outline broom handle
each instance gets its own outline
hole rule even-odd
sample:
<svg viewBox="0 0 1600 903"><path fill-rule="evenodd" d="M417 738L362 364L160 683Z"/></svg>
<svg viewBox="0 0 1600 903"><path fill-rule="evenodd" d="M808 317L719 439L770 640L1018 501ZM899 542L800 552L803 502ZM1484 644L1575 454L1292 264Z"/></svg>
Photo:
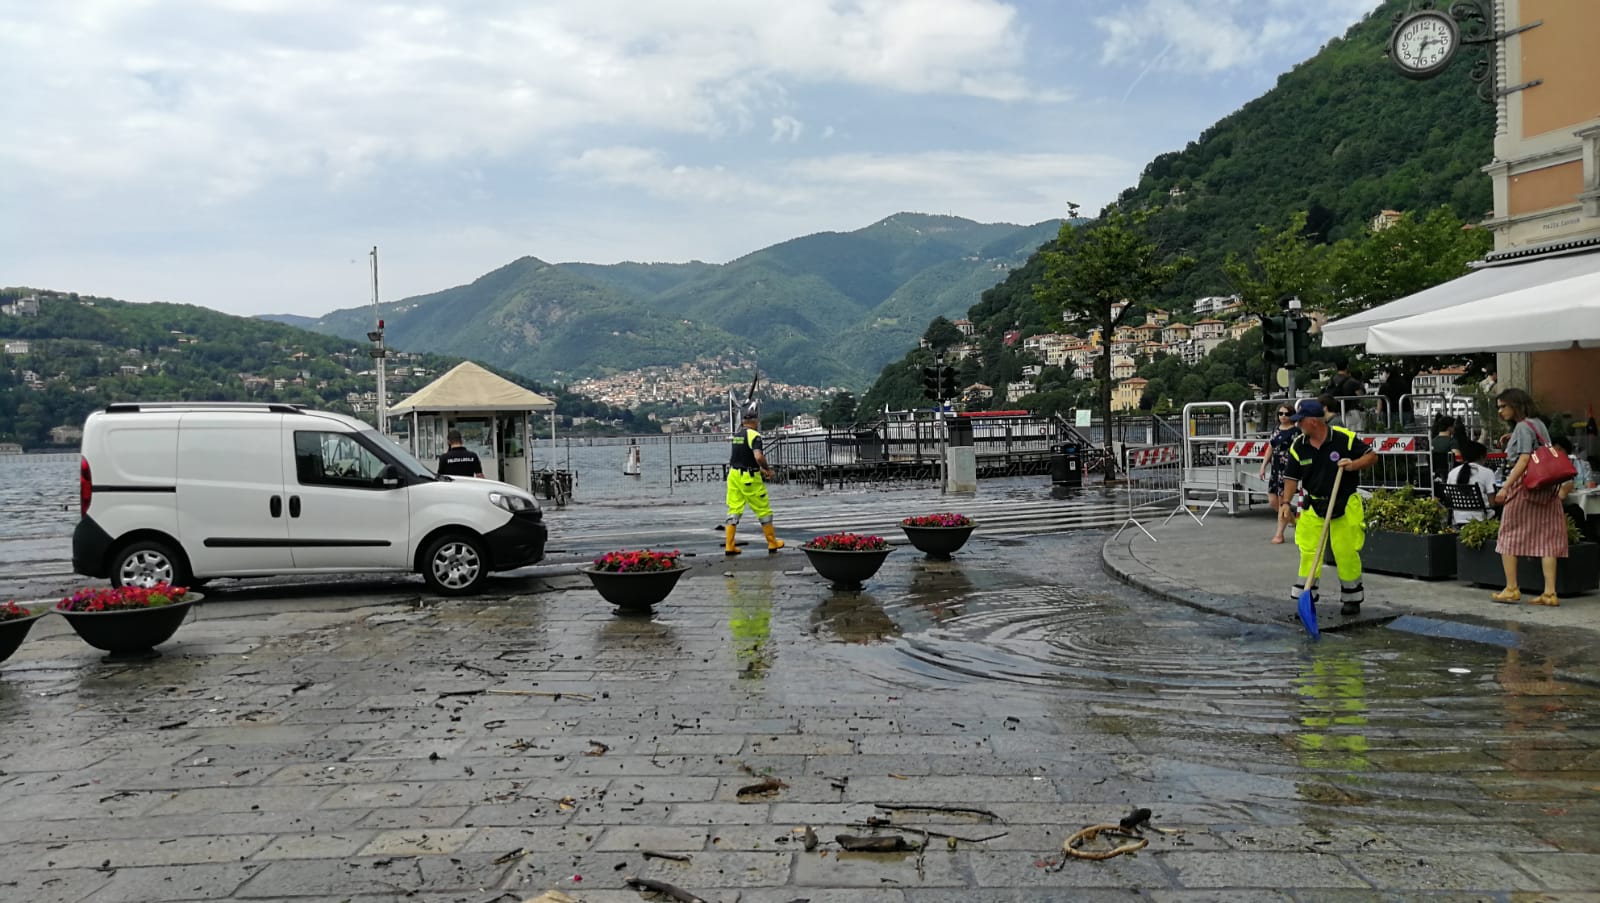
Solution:
<svg viewBox="0 0 1600 903"><path fill-rule="evenodd" d="M1336 475L1330 497L1327 514L1324 518L1316 555L1311 572L1306 583L1306 590L1313 590L1319 581L1324 565L1324 559L1327 541L1330 533L1333 509L1336 504L1340 485L1344 472L1344 468L1336 466Z"/></svg>

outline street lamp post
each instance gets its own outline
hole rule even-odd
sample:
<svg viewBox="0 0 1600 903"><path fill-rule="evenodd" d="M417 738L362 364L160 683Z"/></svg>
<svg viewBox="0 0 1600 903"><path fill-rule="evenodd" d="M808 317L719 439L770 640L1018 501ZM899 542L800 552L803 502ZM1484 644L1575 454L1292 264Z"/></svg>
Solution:
<svg viewBox="0 0 1600 903"><path fill-rule="evenodd" d="M370 252L372 269L373 303L376 329L367 333L367 338L374 344L368 353L375 360L376 368L376 424L380 435L388 435L386 385L386 364L387 350L384 343L384 323L379 305L378 266L378 250L375 245Z"/></svg>

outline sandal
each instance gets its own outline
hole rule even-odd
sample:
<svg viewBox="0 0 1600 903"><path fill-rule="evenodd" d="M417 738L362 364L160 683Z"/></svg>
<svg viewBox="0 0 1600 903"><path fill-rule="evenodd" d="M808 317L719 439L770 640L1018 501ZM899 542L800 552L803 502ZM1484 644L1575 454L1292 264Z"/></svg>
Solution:
<svg viewBox="0 0 1600 903"><path fill-rule="evenodd" d="M1555 593L1546 593L1530 600L1530 604L1554 607L1559 606L1559 599Z"/></svg>
<svg viewBox="0 0 1600 903"><path fill-rule="evenodd" d="M1517 603L1521 601L1521 595L1520 590L1508 588L1490 595L1491 600L1495 602L1506 603Z"/></svg>

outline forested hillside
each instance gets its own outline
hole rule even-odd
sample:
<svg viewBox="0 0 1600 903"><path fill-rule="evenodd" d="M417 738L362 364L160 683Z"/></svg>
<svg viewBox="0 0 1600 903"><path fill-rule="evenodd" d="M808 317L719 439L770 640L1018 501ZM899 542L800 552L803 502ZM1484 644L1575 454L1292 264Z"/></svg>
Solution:
<svg viewBox="0 0 1600 903"><path fill-rule="evenodd" d="M298 403L351 413L350 397L376 391L368 345L254 318L232 316L193 305L130 302L25 288L0 289L0 303L36 296L38 314L0 316L0 335L7 347L0 373L0 438L32 448L49 444L52 427L81 425L88 413L112 401L157 400L248 400ZM389 361L391 401L397 401L460 361L433 354L408 354L401 351ZM501 369L498 375L555 398L561 415L633 419L632 415ZM634 432L652 428L638 423Z"/></svg>
<svg viewBox="0 0 1600 903"><path fill-rule="evenodd" d="M811 385L861 385L913 341L931 316L957 316L1059 228L1059 220L1027 226L979 223L957 217L902 213L850 233L825 232L786 241L724 264L549 264L529 256L466 285L385 305L387 327L397 343L494 362L527 373L549 374L560 379L726 356L759 358L763 371L782 381ZM273 317L353 340L372 327L369 308L337 311L308 324L301 318Z"/></svg>
<svg viewBox="0 0 1600 903"><path fill-rule="evenodd" d="M1360 240L1370 234L1370 221L1383 210L1399 210L1418 220L1439 209L1459 224L1479 221L1492 210L1491 183L1479 168L1492 158L1493 106L1480 100L1467 74L1470 58L1435 80L1418 82L1399 77L1383 53L1395 14L1410 8L1406 0L1390 0L1312 58L1280 77L1274 89L1216 123L1183 149L1157 156L1114 204L1119 210L1147 215L1141 229L1169 253L1191 256L1195 263L1150 304L1186 316L1195 298L1232 294L1242 289L1223 269L1230 256L1248 259L1268 234L1289 228L1297 214L1306 215L1301 234L1313 247ZM1015 330L1020 337L1067 328L1034 298L1045 272L1037 254L987 291L966 315L976 324L979 358L962 361L963 381L1000 386L1017 379L1031 359L1003 343L1002 334ZM919 368L932 360L926 351L915 351L887 366L862 401L863 408L923 406ZM1050 367L1035 382L1050 404L1070 406L1088 385ZM1163 370L1163 389L1174 381L1192 390L1201 383ZM1237 385L1261 381L1261 373L1240 372L1228 381ZM1241 359L1230 347L1226 360Z"/></svg>

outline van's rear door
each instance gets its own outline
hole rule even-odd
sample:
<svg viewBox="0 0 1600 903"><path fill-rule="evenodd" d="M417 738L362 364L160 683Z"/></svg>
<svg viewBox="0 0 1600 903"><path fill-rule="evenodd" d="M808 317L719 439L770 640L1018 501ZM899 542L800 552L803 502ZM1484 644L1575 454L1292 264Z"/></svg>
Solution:
<svg viewBox="0 0 1600 903"><path fill-rule="evenodd" d="M185 414L180 423L178 446L178 518L183 544L196 576L280 574L293 569L284 493L284 463L281 438L283 415L263 412L204 412Z"/></svg>

